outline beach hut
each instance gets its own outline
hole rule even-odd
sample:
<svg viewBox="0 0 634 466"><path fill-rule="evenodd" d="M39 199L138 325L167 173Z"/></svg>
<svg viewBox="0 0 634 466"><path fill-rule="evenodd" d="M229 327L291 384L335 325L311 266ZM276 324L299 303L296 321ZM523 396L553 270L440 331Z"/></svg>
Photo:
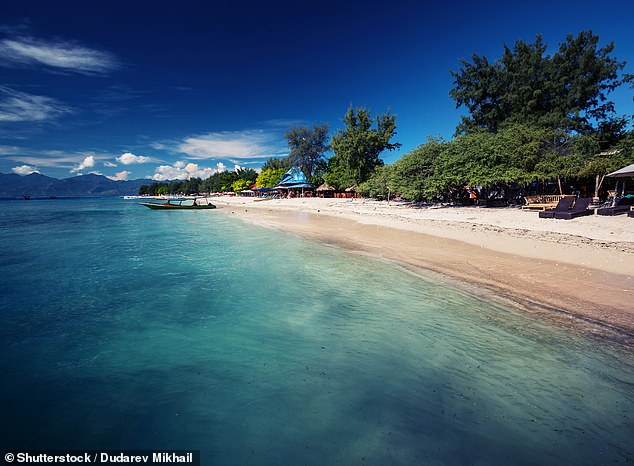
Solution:
<svg viewBox="0 0 634 466"><path fill-rule="evenodd" d="M324 198L330 198L334 197L334 194L336 190L335 188L331 186L326 183L321 184L316 190L318 196Z"/></svg>
<svg viewBox="0 0 634 466"><path fill-rule="evenodd" d="M609 177L617 178L615 186L615 197L618 193L618 183L620 178L634 177L634 163L615 171L605 175ZM621 196L625 196L625 182L623 179L621 187Z"/></svg>
<svg viewBox="0 0 634 466"><path fill-rule="evenodd" d="M294 166L290 169L283 175L281 180L275 188L279 190L287 190L287 194L289 194L293 191L297 190L301 190L303 196L305 188L311 188L312 186L308 181L305 175L299 167Z"/></svg>
<svg viewBox="0 0 634 466"><path fill-rule="evenodd" d="M345 189L345 197L348 198L358 198L359 196L357 191L358 187L356 184Z"/></svg>
<svg viewBox="0 0 634 466"><path fill-rule="evenodd" d="M627 166L608 174L607 176L612 177L634 177L634 164L631 164Z"/></svg>

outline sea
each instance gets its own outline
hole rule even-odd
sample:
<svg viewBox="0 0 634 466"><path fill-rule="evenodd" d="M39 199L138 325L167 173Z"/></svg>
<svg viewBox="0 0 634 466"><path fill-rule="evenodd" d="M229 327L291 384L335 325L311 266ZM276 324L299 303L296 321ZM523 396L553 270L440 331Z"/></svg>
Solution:
<svg viewBox="0 0 634 466"><path fill-rule="evenodd" d="M247 223L226 211L154 211L124 199L60 199L0 202L0 354L3 450L54 449L199 450L202 465L614 465L634 462L634 353L630 344L596 336L542 316L550 311L519 304L430 272L409 270L399 265Z"/></svg>

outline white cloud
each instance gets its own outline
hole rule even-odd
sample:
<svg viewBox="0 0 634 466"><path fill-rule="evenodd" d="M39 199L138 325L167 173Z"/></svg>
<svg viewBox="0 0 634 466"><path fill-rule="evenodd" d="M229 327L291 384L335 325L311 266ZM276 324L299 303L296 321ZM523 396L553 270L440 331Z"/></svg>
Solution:
<svg viewBox="0 0 634 466"><path fill-rule="evenodd" d="M161 165L155 169L155 173L152 177L153 180L158 181L178 180L187 179L187 173L183 170L179 168L173 166L165 165Z"/></svg>
<svg viewBox="0 0 634 466"><path fill-rule="evenodd" d="M95 164L95 157L91 155L85 157L84 160L70 170L71 173L79 173L89 168L93 168Z"/></svg>
<svg viewBox="0 0 634 466"><path fill-rule="evenodd" d="M109 168L116 167L117 167L117 164L113 163L109 161L106 161L102 164L106 167L111 167Z"/></svg>
<svg viewBox="0 0 634 466"><path fill-rule="evenodd" d="M192 178L200 178L205 179L217 172L225 171L226 167L221 163L217 163L217 168L201 167L195 163L186 163L182 161L178 161L171 165L162 165L156 168L152 179L156 181L179 180L184 180Z"/></svg>
<svg viewBox="0 0 634 466"><path fill-rule="evenodd" d="M200 178L204 179L208 178L216 172L213 168L207 168L199 167L198 164L192 163L188 163L184 169L189 174L189 178Z"/></svg>
<svg viewBox="0 0 634 466"><path fill-rule="evenodd" d="M71 112L70 108L65 106L55 99L49 97L30 94L18 91L5 86L0 86L0 122L42 121L55 118L64 114Z"/></svg>
<svg viewBox="0 0 634 466"><path fill-rule="evenodd" d="M146 163L151 161L151 157L142 156L138 156L134 154L128 152L115 159L123 165L140 164Z"/></svg>
<svg viewBox="0 0 634 466"><path fill-rule="evenodd" d="M232 132L215 132L197 136L187 137L176 149L194 159L226 158L239 159L247 159L266 158L279 153L283 149L284 141L278 135L258 130L247 130Z"/></svg>
<svg viewBox="0 0 634 466"><path fill-rule="evenodd" d="M114 176L110 176L106 177L108 178L115 181L124 181L128 179L128 176L132 173L124 170L115 174Z"/></svg>
<svg viewBox="0 0 634 466"><path fill-rule="evenodd" d="M66 41L45 41L30 37L19 37L11 39L7 38L0 41L0 53L4 66L19 65L40 65L83 74L104 74L118 67L118 63L114 56L109 53L88 48Z"/></svg>
<svg viewBox="0 0 634 466"><path fill-rule="evenodd" d="M35 167L27 165L20 165L22 166L17 166L12 168L12 172L17 174L20 175L28 175L34 173L40 173Z"/></svg>

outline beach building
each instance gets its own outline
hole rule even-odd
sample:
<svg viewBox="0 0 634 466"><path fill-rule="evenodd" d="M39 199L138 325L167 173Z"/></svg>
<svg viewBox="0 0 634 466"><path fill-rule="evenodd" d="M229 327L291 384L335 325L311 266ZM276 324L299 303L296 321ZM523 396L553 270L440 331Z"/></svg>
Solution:
<svg viewBox="0 0 634 466"><path fill-rule="evenodd" d="M312 185L308 182L307 178L300 168L296 166L294 166L285 173L278 184L274 189L285 192L287 197L296 197L301 195L302 197L306 194L306 190L312 188Z"/></svg>

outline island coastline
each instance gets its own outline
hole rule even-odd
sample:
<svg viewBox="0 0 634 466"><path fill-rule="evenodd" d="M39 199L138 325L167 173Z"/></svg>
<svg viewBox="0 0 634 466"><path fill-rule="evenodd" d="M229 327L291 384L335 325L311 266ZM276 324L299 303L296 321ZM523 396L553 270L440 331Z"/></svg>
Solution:
<svg viewBox="0 0 634 466"><path fill-rule="evenodd" d="M616 333L619 340L631 344L634 339L634 240L629 218L585 218L568 221L538 219L537 213L510 208L498 209L464 208L421 208L405 204L358 199L327 199L313 198L277 199L259 202L252 198L223 196L214 200L221 212L230 213L259 226L279 229L349 250L373 255L399 264L408 268L429 270L478 287L483 287L518 303L535 303L551 310L551 319L563 322L573 319L588 325L592 333Z"/></svg>

